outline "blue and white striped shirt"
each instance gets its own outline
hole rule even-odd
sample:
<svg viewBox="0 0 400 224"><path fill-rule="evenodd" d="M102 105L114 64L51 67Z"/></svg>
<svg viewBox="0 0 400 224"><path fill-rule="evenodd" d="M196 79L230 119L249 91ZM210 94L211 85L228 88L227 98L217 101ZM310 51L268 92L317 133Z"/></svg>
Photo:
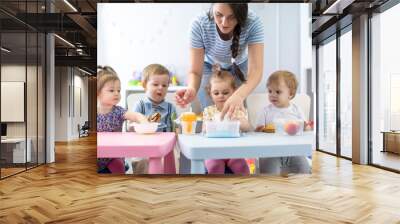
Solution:
<svg viewBox="0 0 400 224"><path fill-rule="evenodd" d="M218 33L214 20L210 21L206 12L196 18L192 23L191 27L190 40L192 48L201 48L205 49L205 62L212 64L219 63L223 68L227 68L232 65L231 60L232 56L231 51L232 38L226 41L221 39ZM247 59L247 48L248 44L260 43L264 43L264 28L261 19L253 12L249 9L247 20L245 26L241 30L238 55L235 60L238 65L246 61Z"/></svg>

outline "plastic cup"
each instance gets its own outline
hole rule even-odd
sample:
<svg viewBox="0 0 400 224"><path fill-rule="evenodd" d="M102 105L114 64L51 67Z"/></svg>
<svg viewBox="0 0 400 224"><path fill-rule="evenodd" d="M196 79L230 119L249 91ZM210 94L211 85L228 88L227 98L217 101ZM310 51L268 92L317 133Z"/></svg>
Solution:
<svg viewBox="0 0 400 224"><path fill-rule="evenodd" d="M181 122L182 128L182 134L188 135L192 135L195 134L196 130L196 126L197 122L195 121L183 121Z"/></svg>
<svg viewBox="0 0 400 224"><path fill-rule="evenodd" d="M182 134L190 135L195 134L196 130L197 118L195 113L191 112L186 112L181 115L181 120Z"/></svg>
<svg viewBox="0 0 400 224"><path fill-rule="evenodd" d="M303 133L304 125L304 121L295 119L276 119L274 122L274 124L276 128L276 133L283 135L291 135L289 136L298 135L302 135Z"/></svg>
<svg viewBox="0 0 400 224"><path fill-rule="evenodd" d="M284 126L286 122L286 120L284 119L276 119L273 123L275 127L275 133L282 135L286 134L284 132Z"/></svg>

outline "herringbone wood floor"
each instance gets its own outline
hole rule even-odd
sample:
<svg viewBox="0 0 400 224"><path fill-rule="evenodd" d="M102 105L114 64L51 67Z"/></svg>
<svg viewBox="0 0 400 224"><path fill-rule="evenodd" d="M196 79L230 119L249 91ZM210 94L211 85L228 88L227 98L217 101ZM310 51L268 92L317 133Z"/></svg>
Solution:
<svg viewBox="0 0 400 224"><path fill-rule="evenodd" d="M400 223L400 175L367 166L352 165L349 161L340 159L318 152L313 156L313 175L294 175L287 177L261 176L255 177L145 177L98 175L95 168L96 150L96 139L91 137L67 144L56 144L56 163L40 167L0 181L0 223L172 223L374 223Z"/></svg>

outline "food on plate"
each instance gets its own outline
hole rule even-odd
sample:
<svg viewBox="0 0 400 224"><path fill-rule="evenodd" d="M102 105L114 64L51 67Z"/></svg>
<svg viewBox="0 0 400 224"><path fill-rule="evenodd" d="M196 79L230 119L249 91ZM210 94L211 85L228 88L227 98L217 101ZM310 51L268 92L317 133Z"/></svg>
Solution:
<svg viewBox="0 0 400 224"><path fill-rule="evenodd" d="M153 114L148 118L149 123L150 122L152 122L159 123L161 120L161 114L157 112Z"/></svg>
<svg viewBox="0 0 400 224"><path fill-rule="evenodd" d="M266 133L275 133L275 128L274 124L270 123L272 124L268 124L264 127L263 127L262 131Z"/></svg>

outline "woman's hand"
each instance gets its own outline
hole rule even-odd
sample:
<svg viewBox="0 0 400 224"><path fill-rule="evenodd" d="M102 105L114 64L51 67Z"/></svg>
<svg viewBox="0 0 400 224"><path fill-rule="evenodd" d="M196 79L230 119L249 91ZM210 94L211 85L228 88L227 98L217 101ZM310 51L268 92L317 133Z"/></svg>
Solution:
<svg viewBox="0 0 400 224"><path fill-rule="evenodd" d="M223 120L226 115L229 118L227 119L232 119L235 111L238 110L244 111L245 110L243 104L244 98L241 97L235 94L234 94L230 96L224 104L223 108L221 112L221 120Z"/></svg>
<svg viewBox="0 0 400 224"><path fill-rule="evenodd" d="M195 89L192 87L188 87L185 89L183 89L176 91L175 96L177 106L178 105L181 107L186 107L186 105L192 102L195 98L197 93Z"/></svg>

